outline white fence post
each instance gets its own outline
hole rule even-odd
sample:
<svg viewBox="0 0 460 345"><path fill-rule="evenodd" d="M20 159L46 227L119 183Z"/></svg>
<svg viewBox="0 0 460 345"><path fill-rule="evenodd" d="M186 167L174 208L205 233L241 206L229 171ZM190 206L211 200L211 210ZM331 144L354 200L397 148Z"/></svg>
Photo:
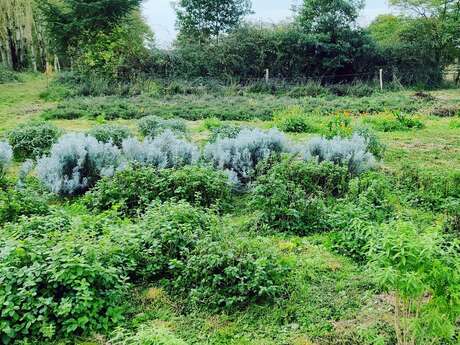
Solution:
<svg viewBox="0 0 460 345"><path fill-rule="evenodd" d="M265 72L265 80L268 85L269 82L269 69L266 69Z"/></svg>
<svg viewBox="0 0 460 345"><path fill-rule="evenodd" d="M380 88L382 92L383 90L383 69L380 69L379 72L380 84Z"/></svg>

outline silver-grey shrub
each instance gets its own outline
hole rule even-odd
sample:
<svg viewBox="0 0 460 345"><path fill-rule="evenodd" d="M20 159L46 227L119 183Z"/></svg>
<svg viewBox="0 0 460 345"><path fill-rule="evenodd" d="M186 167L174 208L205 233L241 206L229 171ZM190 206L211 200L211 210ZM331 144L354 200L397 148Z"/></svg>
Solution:
<svg viewBox="0 0 460 345"><path fill-rule="evenodd" d="M185 121L181 119L163 119L159 117L155 116L148 116L140 119L138 123L139 132L145 137L149 137L154 138L166 131L169 130L173 132L177 135L181 135L186 133L187 129Z"/></svg>
<svg viewBox="0 0 460 345"><path fill-rule="evenodd" d="M37 173L39 178L49 190L57 194L64 195L73 195L83 193L95 184L97 180L105 176L111 176L117 171L122 169L124 165L123 159L120 150L112 144L99 142L93 137L82 134L70 133L61 137L57 143L53 145L49 156L41 158L37 164Z"/></svg>
<svg viewBox="0 0 460 345"><path fill-rule="evenodd" d="M162 169L165 168L177 168L197 163L199 159L200 155L198 148L194 145L184 140L177 138L172 131L168 130L163 133L154 139L148 137L144 141L140 141L135 138L129 138L124 140L122 146L123 153L128 162L135 163L142 165L151 166Z"/></svg>
<svg viewBox="0 0 460 345"><path fill-rule="evenodd" d="M316 161L318 162L329 161L335 164L347 167L350 174L357 175L363 172L371 169L376 166L376 160L373 154L369 152L369 145L365 138L357 134L355 134L350 138L335 137L331 139L327 139L323 137L314 138L308 142L306 146L302 151L303 159L307 161Z"/></svg>
<svg viewBox="0 0 460 345"><path fill-rule="evenodd" d="M8 143L4 142L0 142L0 178L6 171L6 170L10 164L13 156L13 152L12 148Z"/></svg>
<svg viewBox="0 0 460 345"><path fill-rule="evenodd" d="M234 138L220 138L214 143L209 143L205 148L205 159L211 163L214 167L226 171L234 181L244 185L250 182L251 178L254 174L257 164L273 154L278 154L289 150L289 145L284 135L279 131L275 129L268 131L264 131L257 129L244 129Z"/></svg>

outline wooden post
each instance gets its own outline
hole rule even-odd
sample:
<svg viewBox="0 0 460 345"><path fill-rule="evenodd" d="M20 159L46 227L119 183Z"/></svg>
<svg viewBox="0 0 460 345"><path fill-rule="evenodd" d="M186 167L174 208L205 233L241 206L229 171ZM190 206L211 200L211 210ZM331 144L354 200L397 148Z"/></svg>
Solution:
<svg viewBox="0 0 460 345"><path fill-rule="evenodd" d="M268 85L269 82L269 69L266 69L265 72L265 80Z"/></svg>
<svg viewBox="0 0 460 345"><path fill-rule="evenodd" d="M380 88L382 92L383 90L383 69L380 69L379 72L380 84Z"/></svg>

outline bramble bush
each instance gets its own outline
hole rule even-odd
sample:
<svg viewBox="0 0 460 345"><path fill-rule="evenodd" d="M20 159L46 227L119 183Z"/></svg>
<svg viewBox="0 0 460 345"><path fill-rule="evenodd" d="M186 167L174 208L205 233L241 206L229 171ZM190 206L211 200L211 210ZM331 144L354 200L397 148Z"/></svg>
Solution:
<svg viewBox="0 0 460 345"><path fill-rule="evenodd" d="M1 302L0 323L0 337L4 343L20 340L24 338L41 340L61 338L107 330L123 318L123 303L129 285L126 281L122 269L118 266L108 264L107 258L121 251L105 241L96 241L82 232L76 233L60 232L43 237L35 237L29 236L20 241L2 236L2 245L0 265L0 298Z"/></svg>
<svg viewBox="0 0 460 345"><path fill-rule="evenodd" d="M376 167L376 162L375 158L371 152L369 152L369 147L366 139L356 134L349 138L336 137L331 139L327 139L322 137L312 139L307 143L306 147L301 149L304 161L315 161L319 162L328 161L341 166L345 166L348 170L349 174L354 175L358 175Z"/></svg>
<svg viewBox="0 0 460 345"><path fill-rule="evenodd" d="M147 138L142 142L134 138L129 138L124 140L122 146L122 150L128 162L159 168L178 168L187 165L197 164L200 156L200 152L196 146L184 140L177 138L173 132L167 130L155 138Z"/></svg>
<svg viewBox="0 0 460 345"><path fill-rule="evenodd" d="M267 132L264 132L258 129L249 130L244 128L235 138L225 138L217 140L215 143L210 143L206 146L204 155L206 160L210 162L214 167L226 171L236 184L247 184L252 178L258 163L272 155L280 154L289 150L288 144L283 134L277 130L273 129Z"/></svg>
<svg viewBox="0 0 460 345"><path fill-rule="evenodd" d="M106 178L99 181L93 189L85 197L85 204L92 210L99 212L115 208L119 214L126 216L135 216L143 213L153 200L167 201L171 199L184 200L196 206L223 208L228 203L230 196L230 185L227 177L221 172L209 168L194 166L189 166L177 170L173 169L158 170L152 167L132 168L118 173L112 178Z"/></svg>
<svg viewBox="0 0 460 345"><path fill-rule="evenodd" d="M323 230L326 216L326 206L323 198L342 195L347 192L349 179L347 169L328 162L319 163L305 162L291 158L285 160L271 168L266 175L262 175L256 180L256 184L251 193L251 209L257 212L257 226L277 231L289 232L301 235Z"/></svg>
<svg viewBox="0 0 460 345"><path fill-rule="evenodd" d="M46 187L54 193L61 195L73 195L83 193L93 186L99 179L105 176L111 176L118 170L122 168L123 162L120 150L111 144L107 144L99 142L94 138L83 134L78 134L72 133L62 136L57 143L53 145L49 156L41 158L37 164L37 173L39 178Z"/></svg>
<svg viewBox="0 0 460 345"><path fill-rule="evenodd" d="M6 170L10 164L13 157L13 152L12 148L8 143L4 142L0 142L0 178L2 178L6 171Z"/></svg>
<svg viewBox="0 0 460 345"><path fill-rule="evenodd" d="M105 124L103 125L95 126L88 131L88 135L93 137L100 142L105 143L111 143L117 147L121 148L123 140L128 138L132 136L131 130L127 127L111 124Z"/></svg>
<svg viewBox="0 0 460 345"><path fill-rule="evenodd" d="M140 119L138 123L139 132L145 137L154 138L161 134L167 130L171 131L177 135L184 135L187 131L186 123L181 119L163 119L156 116L148 116Z"/></svg>
<svg viewBox="0 0 460 345"><path fill-rule="evenodd" d="M33 122L20 125L11 131L8 136L9 142L13 149L15 158L19 159L36 158L48 153L50 148L58 139L62 132L57 127L52 124L44 122Z"/></svg>

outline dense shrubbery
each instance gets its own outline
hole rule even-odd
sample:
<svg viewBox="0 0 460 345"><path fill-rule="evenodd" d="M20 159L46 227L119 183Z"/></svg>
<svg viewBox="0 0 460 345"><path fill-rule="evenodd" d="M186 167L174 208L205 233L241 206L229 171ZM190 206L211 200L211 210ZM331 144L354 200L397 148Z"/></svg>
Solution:
<svg viewBox="0 0 460 345"><path fill-rule="evenodd" d="M15 157L19 159L30 158L37 158L47 153L51 147L58 139L61 133L61 131L55 126L49 123L43 122L35 122L37 123L32 123L20 125L10 132L8 138L14 152Z"/></svg>
<svg viewBox="0 0 460 345"><path fill-rule="evenodd" d="M4 142L0 142L0 178L3 176L12 160L13 156L13 152L12 148L8 143Z"/></svg>
<svg viewBox="0 0 460 345"><path fill-rule="evenodd" d="M230 197L230 186L227 178L223 173L207 168L191 166L175 170L171 169L159 170L150 167L130 169L118 173L112 178L104 179L98 182L93 190L86 197L85 202L91 210L102 211L114 208L122 215L134 216L143 213L153 200L166 201L172 199L185 200L195 205L206 207L216 206L223 207Z"/></svg>
<svg viewBox="0 0 460 345"><path fill-rule="evenodd" d="M257 129L252 130L246 129L240 132L235 138L226 138L220 139L213 143L208 144L205 149L205 157L214 167L226 171L235 182L245 184L249 182L253 176L256 167L258 163L272 155L279 154L288 150L288 146L285 137L275 129L268 132L263 132Z"/></svg>
<svg viewBox="0 0 460 345"><path fill-rule="evenodd" d="M128 138L132 136L132 134L129 128L121 126L110 124L103 124L105 125L94 126L88 133L89 135L95 138L100 142L105 143L111 143L120 148L121 148L123 140Z"/></svg>
<svg viewBox="0 0 460 345"><path fill-rule="evenodd" d="M369 152L369 145L365 138L364 138L356 134L349 138L344 138L336 137L332 139L320 138L315 138L308 142L306 147L303 149L303 159L307 161L319 161L317 162L329 161L339 165L347 167L348 171L351 175L357 175L376 166L375 158L371 152Z"/></svg>
<svg viewBox="0 0 460 345"><path fill-rule="evenodd" d="M147 138L142 142L134 138L130 138L123 141L122 149L126 159L130 162L142 165L151 166L158 168L178 168L187 165L195 164L198 160L200 156L198 148L194 145L184 140L177 138L173 132L167 130L155 138Z"/></svg>
<svg viewBox="0 0 460 345"><path fill-rule="evenodd" d="M37 169L38 177L49 190L57 194L66 195L72 195L84 192L94 185L96 181L104 176L112 176L122 165L122 159L120 150L111 144L106 144L99 142L94 138L80 134L67 134L60 138L59 140L51 149L50 155L39 160L37 164Z"/></svg>
<svg viewBox="0 0 460 345"><path fill-rule="evenodd" d="M178 135L184 134L187 130L186 125L184 121L180 119L162 119L155 116L148 116L139 120L138 125L139 131L143 136L148 137L154 138L163 133L164 131L169 130Z"/></svg>
<svg viewBox="0 0 460 345"><path fill-rule="evenodd" d="M18 74L4 67L3 64L0 64L0 84L14 82L20 81Z"/></svg>
<svg viewBox="0 0 460 345"><path fill-rule="evenodd" d="M0 335L4 342L17 341L23 338L48 339L83 334L87 334L91 331L107 331L110 326L122 318L123 297L129 286L125 280L121 268L110 264L107 256L117 252L106 242L96 242L84 234L64 233L60 231L56 234L51 233L44 237L25 237L20 241L14 240L3 235L0 265L0 294L2 301L0 317ZM46 222L45 226L49 231L52 224ZM17 226L22 227L30 225L26 223Z"/></svg>
<svg viewBox="0 0 460 345"><path fill-rule="evenodd" d="M345 167L341 167L329 162L324 162L320 164L309 162L308 163L291 158L273 166L266 175L259 177L252 193L251 207L258 213L258 225L267 228L277 231L291 232L302 235L323 230L326 214L326 207L323 197L344 195L348 188L348 172Z"/></svg>

